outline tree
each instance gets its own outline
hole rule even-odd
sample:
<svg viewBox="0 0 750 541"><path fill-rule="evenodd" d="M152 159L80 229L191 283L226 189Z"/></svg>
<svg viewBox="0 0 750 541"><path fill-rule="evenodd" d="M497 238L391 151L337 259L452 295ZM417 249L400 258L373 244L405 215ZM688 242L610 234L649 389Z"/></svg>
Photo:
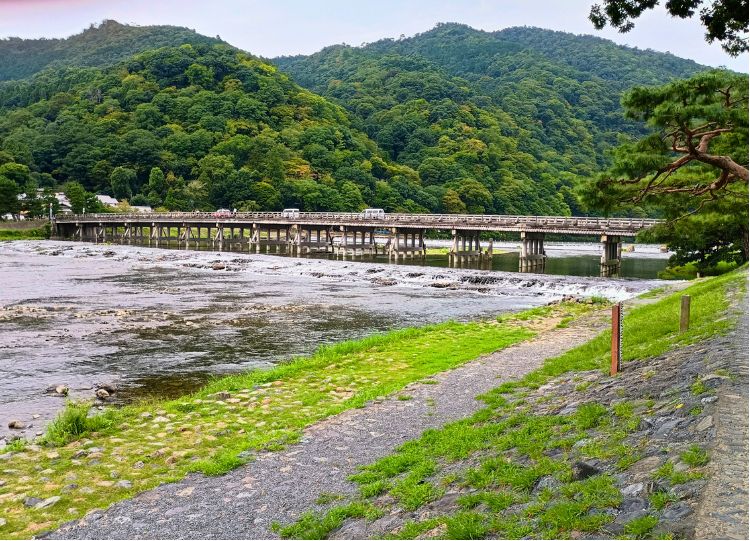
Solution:
<svg viewBox="0 0 750 541"><path fill-rule="evenodd" d="M623 104L629 117L643 120L656 131L639 141L624 143L615 151L613 167L586 190L586 197L592 205L610 211L623 203L638 204L650 197L657 205L660 198L677 194L686 194L692 196L689 213L699 212L707 203L734 194L748 185L748 110L747 77L720 70L712 70L686 80L677 81L661 87L643 87L634 89L624 96Z"/></svg>
<svg viewBox="0 0 750 541"><path fill-rule="evenodd" d="M710 43L718 41L727 53L735 57L748 49L748 0L668 0L665 6L669 14L683 19L693 17L700 7L700 20L706 29L705 39ZM589 18L598 30L610 24L622 33L630 31L635 25L633 21L645 11L653 8L658 4L658 0L604 0L602 4L592 5Z"/></svg>
<svg viewBox="0 0 750 541"><path fill-rule="evenodd" d="M0 217L6 214L17 214L20 208L18 198L18 185L12 180L4 176L0 176Z"/></svg>
<svg viewBox="0 0 750 541"><path fill-rule="evenodd" d="M137 178L135 171L125 167L116 167L112 172L110 176L110 181L113 194L116 199L129 199L132 195L133 187L136 182Z"/></svg>
<svg viewBox="0 0 750 541"><path fill-rule="evenodd" d="M87 192L83 186L77 182L69 182L64 186L63 191L71 205L72 212L76 214L83 213L84 209L89 213L93 213L101 211L103 207L94 194Z"/></svg>
<svg viewBox="0 0 750 541"><path fill-rule="evenodd" d="M450 214L464 214L467 212L467 208L457 192L451 189L448 189L443 197L442 202L443 212Z"/></svg>

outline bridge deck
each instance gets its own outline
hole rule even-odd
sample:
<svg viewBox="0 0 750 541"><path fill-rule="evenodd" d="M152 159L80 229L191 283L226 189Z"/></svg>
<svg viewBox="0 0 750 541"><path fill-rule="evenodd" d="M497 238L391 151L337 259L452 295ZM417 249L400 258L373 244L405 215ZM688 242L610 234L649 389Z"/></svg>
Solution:
<svg viewBox="0 0 750 541"><path fill-rule="evenodd" d="M259 212L237 213L225 216L197 212L193 213L158 213L61 215L56 218L56 223L91 224L139 224L144 225L157 223L166 225L201 224L222 225L226 227L247 227L257 224L333 227L342 226L387 229L391 228L414 229L459 230L525 232L556 233L578 235L614 235L632 237L642 230L658 224L663 220L645 219L545 216L406 214L390 213L380 219L365 217L359 213L325 213L301 212L291 216L278 212Z"/></svg>

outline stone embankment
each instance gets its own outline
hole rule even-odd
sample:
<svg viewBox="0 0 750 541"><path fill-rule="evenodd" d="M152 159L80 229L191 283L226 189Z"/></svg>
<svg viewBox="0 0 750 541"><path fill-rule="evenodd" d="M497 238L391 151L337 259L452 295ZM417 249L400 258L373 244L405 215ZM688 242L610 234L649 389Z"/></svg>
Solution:
<svg viewBox="0 0 750 541"><path fill-rule="evenodd" d="M548 536L555 531L577 538L618 537L747 538L747 400L748 332L744 298L733 306L744 310L738 326L729 333L649 359L626 364L623 372L614 378L597 370L567 374L518 395L510 406L537 419L550 419L562 437L558 445L541 447L544 461L555 466L557 474L541 473L526 490L514 492L508 506L496 510L481 502L487 494L467 480L501 455L522 471L535 468L535 460L515 450L499 455L475 454L443 464L425 481L443 489L416 505L406 506L389 491L364 498L381 518L349 518L325 533L334 538L399 537L416 524L432 525L418 533L423 538L450 536L451 520L467 520L467 501L478 498L470 509L473 521L491 517L497 528L523 526L528 537ZM253 462L220 478L193 476L95 512L50 534L54 538L266 538L278 536L271 523L294 524L306 510L322 516L329 510L351 501L363 501L356 484L347 479L361 467L392 453L399 444L419 436L423 430L469 416L484 406L475 397L538 367L544 358L554 356L586 341L602 328L604 320L588 320L564 329L541 334L537 339L483 358L405 389L401 394L334 417L307 430L302 442L281 452L261 454ZM574 492L595 479L601 480L602 491L589 494L590 506L577 500ZM566 517L565 510L578 510Z"/></svg>

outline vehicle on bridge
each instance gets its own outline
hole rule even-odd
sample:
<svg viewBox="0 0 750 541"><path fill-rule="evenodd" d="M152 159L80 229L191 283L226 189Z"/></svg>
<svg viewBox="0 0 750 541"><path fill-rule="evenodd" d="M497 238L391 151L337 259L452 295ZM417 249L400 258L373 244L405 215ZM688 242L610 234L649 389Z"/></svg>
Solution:
<svg viewBox="0 0 750 541"><path fill-rule="evenodd" d="M374 208L370 208L368 209L364 209L361 214L364 219L384 220L386 216L384 209Z"/></svg>
<svg viewBox="0 0 750 541"><path fill-rule="evenodd" d="M219 209L213 213L213 216L217 218L226 217L231 217L233 214L231 210L227 209Z"/></svg>
<svg viewBox="0 0 750 541"><path fill-rule="evenodd" d="M287 208L282 210L281 215L282 218L291 219L295 219L300 217L300 210L296 208Z"/></svg>

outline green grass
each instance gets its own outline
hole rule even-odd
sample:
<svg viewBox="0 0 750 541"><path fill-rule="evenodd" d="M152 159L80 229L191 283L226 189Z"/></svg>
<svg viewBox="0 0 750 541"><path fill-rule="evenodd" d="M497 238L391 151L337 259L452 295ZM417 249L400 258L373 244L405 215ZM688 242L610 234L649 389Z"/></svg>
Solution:
<svg viewBox="0 0 750 541"><path fill-rule="evenodd" d="M457 499L455 512L425 521L406 524L396 537L415 537L440 526L437 535L444 538L519 537L566 538L573 532L598 532L613 518L607 511L621 504L622 495L611 475L597 475L581 481L572 481L572 465L575 460L594 458L613 462L623 471L642 458L642 442L625 441L640 425L640 415L654 406L653 399L619 400L607 407L595 402L584 402L569 416L534 413L544 400L526 402L527 392L549 382L552 378L578 371L607 370L609 363L610 334L606 331L590 342L544 362L542 367L516 382L503 384L483 397L488 407L468 418L425 431L420 438L405 443L392 454L362 468L350 478L361 486L361 498L370 499L388 494L401 508L418 513L425 505L441 497L449 486L476 490ZM745 274L740 272L705 281L651 304L627 310L624 323L624 362L636 362L729 330L732 321L721 316L728 306L727 290L744 286ZM657 470L654 476L675 485L703 477L700 470L677 471L670 460ZM649 515L626 524L626 536L638 538L647 537L659 520ZM679 335L679 302L682 294L693 296L691 330ZM706 457L701 450L691 448L683 454L683 461L693 467L705 464ZM445 466L472 459L462 471L451 467L450 482L435 484ZM658 510L672 501L668 492L652 495L652 506ZM528 312L522 317L526 322L545 315L544 308ZM506 513L508 507L523 501L528 505L520 512ZM545 478L555 480L542 490L534 489ZM553 450L563 451L554 458L547 455ZM585 437L585 445L574 445ZM578 384L582 392L589 386Z"/></svg>
<svg viewBox="0 0 750 541"><path fill-rule="evenodd" d="M68 401L65 407L47 427L41 442L51 446L62 446L86 434L109 427L114 421L114 411L90 417L89 413L91 406L91 402L78 402Z"/></svg>
<svg viewBox="0 0 750 541"><path fill-rule="evenodd" d="M653 508L659 511L665 508L668 504L680 500L677 496L670 492L666 491L659 491L653 493L649 495L649 499L651 504Z"/></svg>
<svg viewBox="0 0 750 541"><path fill-rule="evenodd" d="M684 463L692 467L699 467L704 466L708 463L710 459L707 451L701 448L700 446L693 444L689 449L680 454L680 458Z"/></svg>
<svg viewBox="0 0 750 541"><path fill-rule="evenodd" d="M381 516L381 512L371 504L364 502L353 502L346 505L335 507L329 510L321 517L309 512L303 514L298 521L288 526L282 526L275 522L271 529L284 538L307 539L325 539L331 531L339 528L347 518L365 518L369 520L373 520Z"/></svg>
<svg viewBox="0 0 750 541"><path fill-rule="evenodd" d="M0 537L26 538L84 514L89 510L106 505L158 485L180 479L190 472L219 475L245 462L242 451L276 450L297 441L304 427L341 412L365 405L368 401L397 392L407 384L419 381L429 383L435 374L534 336L536 331L510 316L502 323L493 320L467 323L453 322L400 330L324 347L309 357L297 358L273 368L217 379L198 392L175 400L137 404L90 417L87 405L71 403L63 410L42 439L43 447L17 445L17 452L3 465L19 473L6 479L0 494L23 494L43 498L59 495L63 498L55 506L43 509L24 508L20 495L3 500L8 523L0 527ZM418 481L401 484L402 498L413 505L437 496L442 489ZM62 484L42 481L41 477L60 479L75 475L79 490L61 493ZM134 484L129 490L114 489L109 472L116 471ZM546 313L557 318L566 307L551 307ZM96 459L89 458L89 448L97 448ZM43 477L36 473L39 467L48 472ZM131 467L136 461L144 464L139 468Z"/></svg>
<svg viewBox="0 0 750 541"><path fill-rule="evenodd" d="M45 227L34 229L4 229L0 224L0 241L31 240L41 240L48 239L50 235L49 227Z"/></svg>
<svg viewBox="0 0 750 541"><path fill-rule="evenodd" d="M631 538L640 539L648 538L652 530L658 523L658 518L651 515L646 515L646 516L632 520L624 525L624 533Z"/></svg>
<svg viewBox="0 0 750 541"><path fill-rule="evenodd" d="M691 390L692 394L697 396L705 393L709 391L709 389L699 377L691 386Z"/></svg>

